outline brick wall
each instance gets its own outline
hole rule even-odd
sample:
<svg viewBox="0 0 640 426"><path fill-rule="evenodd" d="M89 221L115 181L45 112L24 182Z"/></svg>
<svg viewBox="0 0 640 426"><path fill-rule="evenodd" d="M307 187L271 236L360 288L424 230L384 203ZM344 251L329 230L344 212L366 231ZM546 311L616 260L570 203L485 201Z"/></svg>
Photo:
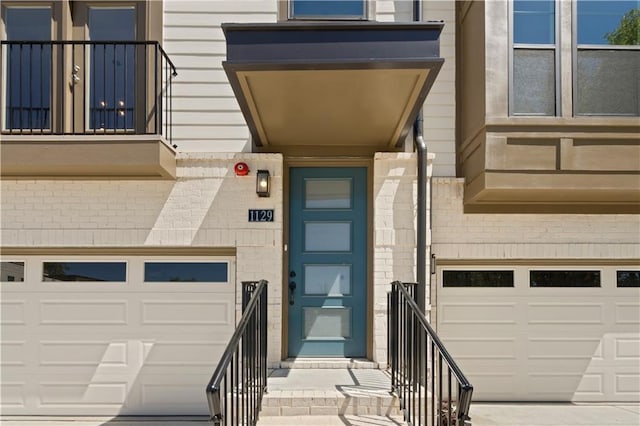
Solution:
<svg viewBox="0 0 640 426"><path fill-rule="evenodd" d="M449 178L433 178L433 249L439 259L640 259L640 246L637 241L640 234L640 215L574 214L464 214L462 201L463 197L463 179Z"/></svg>
<svg viewBox="0 0 640 426"><path fill-rule="evenodd" d="M414 282L416 278L416 224L417 156L411 153L377 153L374 158L373 185L374 222L373 249L373 288L374 310L373 315L374 351L374 360L384 366L387 354L386 338L387 330L387 293L390 289L390 283L396 280ZM433 155L430 155L427 174L431 175Z"/></svg>

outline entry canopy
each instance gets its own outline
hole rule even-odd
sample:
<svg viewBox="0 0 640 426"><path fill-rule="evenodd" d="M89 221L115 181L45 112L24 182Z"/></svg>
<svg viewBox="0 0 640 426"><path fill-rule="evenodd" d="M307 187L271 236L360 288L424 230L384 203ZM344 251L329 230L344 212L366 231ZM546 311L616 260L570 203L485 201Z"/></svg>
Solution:
<svg viewBox="0 0 640 426"><path fill-rule="evenodd" d="M441 22L386 23L371 22L287 22L260 24L222 24L227 42L227 58L223 65L252 135L253 141L258 150L267 151L323 149L328 152L373 151L395 150L404 141L444 61L439 55L439 37L443 26Z"/></svg>

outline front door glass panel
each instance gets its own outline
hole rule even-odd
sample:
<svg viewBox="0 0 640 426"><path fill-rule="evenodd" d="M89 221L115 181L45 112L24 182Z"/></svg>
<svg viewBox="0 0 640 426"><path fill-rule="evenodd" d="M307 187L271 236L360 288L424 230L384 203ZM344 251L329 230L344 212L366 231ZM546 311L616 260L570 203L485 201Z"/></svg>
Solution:
<svg viewBox="0 0 640 426"><path fill-rule="evenodd" d="M349 251L351 248L351 223L345 222L310 222L305 224L305 251Z"/></svg>
<svg viewBox="0 0 640 426"><path fill-rule="evenodd" d="M351 293L351 265L305 265L304 270L304 281L305 285L304 290L306 295L331 295L335 296L348 295Z"/></svg>
<svg viewBox="0 0 640 426"><path fill-rule="evenodd" d="M304 308L304 335L305 339L347 339L351 337L351 326L350 309L337 307L323 308L311 308Z"/></svg>
<svg viewBox="0 0 640 426"><path fill-rule="evenodd" d="M352 184L351 179L307 179L305 182L305 208L309 209L328 208L351 208L351 188Z"/></svg>

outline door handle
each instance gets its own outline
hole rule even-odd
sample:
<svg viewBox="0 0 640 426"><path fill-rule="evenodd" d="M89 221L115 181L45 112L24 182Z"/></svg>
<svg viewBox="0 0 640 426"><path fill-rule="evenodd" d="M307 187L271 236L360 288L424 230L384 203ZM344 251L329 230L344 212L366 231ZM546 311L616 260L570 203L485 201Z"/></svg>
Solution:
<svg viewBox="0 0 640 426"><path fill-rule="evenodd" d="M74 65L72 73L72 83L75 84L79 82L80 80L79 74L80 70L80 66L78 65Z"/></svg>
<svg viewBox="0 0 640 426"><path fill-rule="evenodd" d="M292 305L295 303L294 297L294 293L297 286L295 282L293 281L292 280L289 284L289 304Z"/></svg>

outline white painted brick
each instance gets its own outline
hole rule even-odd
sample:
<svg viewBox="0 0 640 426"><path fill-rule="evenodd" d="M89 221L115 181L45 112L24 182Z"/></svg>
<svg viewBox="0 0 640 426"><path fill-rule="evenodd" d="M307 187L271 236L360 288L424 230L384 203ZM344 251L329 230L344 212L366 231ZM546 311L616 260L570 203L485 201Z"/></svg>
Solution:
<svg viewBox="0 0 640 426"><path fill-rule="evenodd" d="M433 178L433 227L432 232L433 250L440 259L615 259L619 258L634 259L640 258L640 246L637 239L640 234L640 215L554 214L463 214L463 180L454 178Z"/></svg>

